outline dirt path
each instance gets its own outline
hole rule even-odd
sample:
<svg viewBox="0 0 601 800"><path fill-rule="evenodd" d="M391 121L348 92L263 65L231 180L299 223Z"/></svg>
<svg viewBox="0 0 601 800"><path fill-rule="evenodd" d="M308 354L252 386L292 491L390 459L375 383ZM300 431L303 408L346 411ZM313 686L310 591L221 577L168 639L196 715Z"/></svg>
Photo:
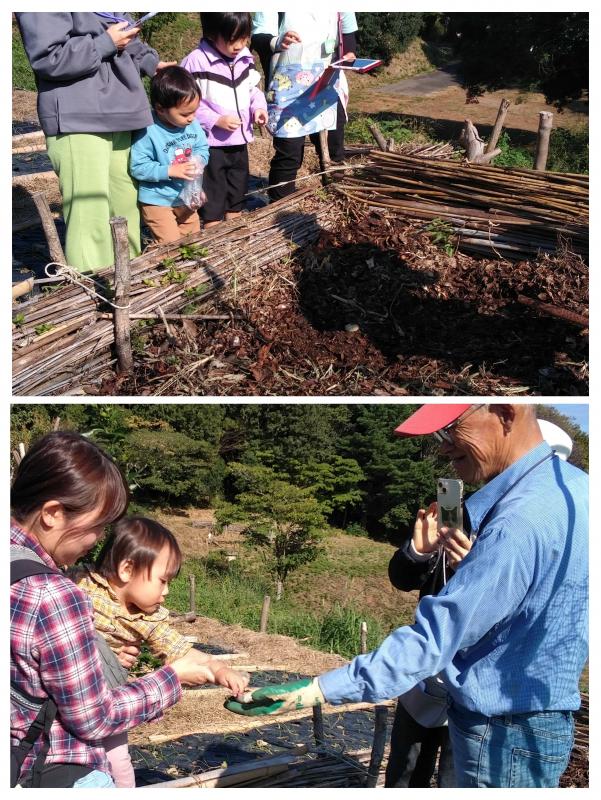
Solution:
<svg viewBox="0 0 601 800"><path fill-rule="evenodd" d="M374 92L380 93L413 96L428 96L445 89L459 85L457 64L452 63L443 68L402 80L398 82L389 83L375 89Z"/></svg>

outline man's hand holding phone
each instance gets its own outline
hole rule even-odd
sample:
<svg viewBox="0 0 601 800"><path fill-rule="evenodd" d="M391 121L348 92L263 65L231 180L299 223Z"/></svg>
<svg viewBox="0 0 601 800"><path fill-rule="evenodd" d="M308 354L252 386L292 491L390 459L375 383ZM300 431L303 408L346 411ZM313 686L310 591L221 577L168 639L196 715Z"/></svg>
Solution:
<svg viewBox="0 0 601 800"><path fill-rule="evenodd" d="M472 543L467 535L461 530L457 528L442 527L439 533L441 543L447 557L448 564L452 569L456 569L459 564L471 550Z"/></svg>

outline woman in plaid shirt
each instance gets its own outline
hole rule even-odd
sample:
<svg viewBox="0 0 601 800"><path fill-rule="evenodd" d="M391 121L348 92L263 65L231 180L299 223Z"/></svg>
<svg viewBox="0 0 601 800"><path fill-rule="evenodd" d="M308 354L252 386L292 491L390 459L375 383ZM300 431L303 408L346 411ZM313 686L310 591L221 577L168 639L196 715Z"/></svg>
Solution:
<svg viewBox="0 0 601 800"><path fill-rule="evenodd" d="M11 585L11 747L22 740L36 717L41 703L50 696L57 706L57 714L49 733L49 749L41 778L42 786L113 787L103 742L105 738L161 716L163 710L175 704L181 698L181 683L196 685L206 682L207 673L189 653L137 681L112 689L107 686L96 641L91 599L57 568L72 564L88 552L102 536L106 525L122 517L129 501L128 489L116 465L101 449L77 433L53 432L32 446L18 467L11 491L11 561L26 559L40 562L56 572L27 577ZM22 765L20 781L25 784L30 781L33 762L44 744L40 736Z"/></svg>

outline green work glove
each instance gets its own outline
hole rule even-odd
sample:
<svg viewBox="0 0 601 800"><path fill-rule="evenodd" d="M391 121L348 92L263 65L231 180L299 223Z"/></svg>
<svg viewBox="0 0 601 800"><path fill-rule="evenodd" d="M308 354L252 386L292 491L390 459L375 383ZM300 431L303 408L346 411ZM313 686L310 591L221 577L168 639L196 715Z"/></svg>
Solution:
<svg viewBox="0 0 601 800"><path fill-rule="evenodd" d="M276 715L291 711L310 707L324 703L325 699L319 685L317 678L307 678L283 684L263 687L245 694L242 700L231 698L225 701L224 707L228 710L238 714L249 716Z"/></svg>

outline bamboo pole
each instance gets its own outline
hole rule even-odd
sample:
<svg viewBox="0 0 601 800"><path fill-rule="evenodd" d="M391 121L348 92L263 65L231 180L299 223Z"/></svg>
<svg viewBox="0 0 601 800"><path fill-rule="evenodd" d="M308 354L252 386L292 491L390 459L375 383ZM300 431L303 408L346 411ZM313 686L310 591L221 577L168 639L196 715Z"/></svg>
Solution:
<svg viewBox="0 0 601 800"><path fill-rule="evenodd" d="M159 789L182 788L194 786L205 788L225 787L235 785L246 778L272 775L275 771L288 769L289 765L294 762L297 757L306 753L308 748L304 745L300 745L295 748L295 753L260 759L250 760L239 764L195 774L172 780L149 785L139 788L148 789Z"/></svg>
<svg viewBox="0 0 601 800"><path fill-rule="evenodd" d="M54 220L46 196L44 192L35 192L31 195L35 204L42 223L43 228L52 261L62 264L67 264L66 259Z"/></svg>
<svg viewBox="0 0 601 800"><path fill-rule="evenodd" d="M195 574L190 572L189 577L189 595L190 613L190 617L193 617L192 621L196 620L196 597Z"/></svg>
<svg viewBox="0 0 601 800"><path fill-rule="evenodd" d="M267 630L268 619L271 599L269 595L264 595L260 621L260 632L264 634Z"/></svg>
<svg viewBox="0 0 601 800"><path fill-rule="evenodd" d="M361 654L367 653L367 623L363 620L360 625L360 650Z"/></svg>
<svg viewBox="0 0 601 800"><path fill-rule="evenodd" d="M13 283L12 290L12 300L16 299L32 291L34 287L34 280L33 275L32 277L14 284Z"/></svg>
<svg viewBox="0 0 601 800"><path fill-rule="evenodd" d="M539 123L536 150L534 162L534 170L545 171L547 163L551 130L553 125L553 112L542 111L539 115Z"/></svg>
<svg viewBox="0 0 601 800"><path fill-rule="evenodd" d="M130 374L133 369L133 358L131 346L129 310L131 282L129 259L129 246L127 226L127 220L123 217L114 217L110 221L115 261L115 306L114 311L115 345L119 369L122 374Z"/></svg>

